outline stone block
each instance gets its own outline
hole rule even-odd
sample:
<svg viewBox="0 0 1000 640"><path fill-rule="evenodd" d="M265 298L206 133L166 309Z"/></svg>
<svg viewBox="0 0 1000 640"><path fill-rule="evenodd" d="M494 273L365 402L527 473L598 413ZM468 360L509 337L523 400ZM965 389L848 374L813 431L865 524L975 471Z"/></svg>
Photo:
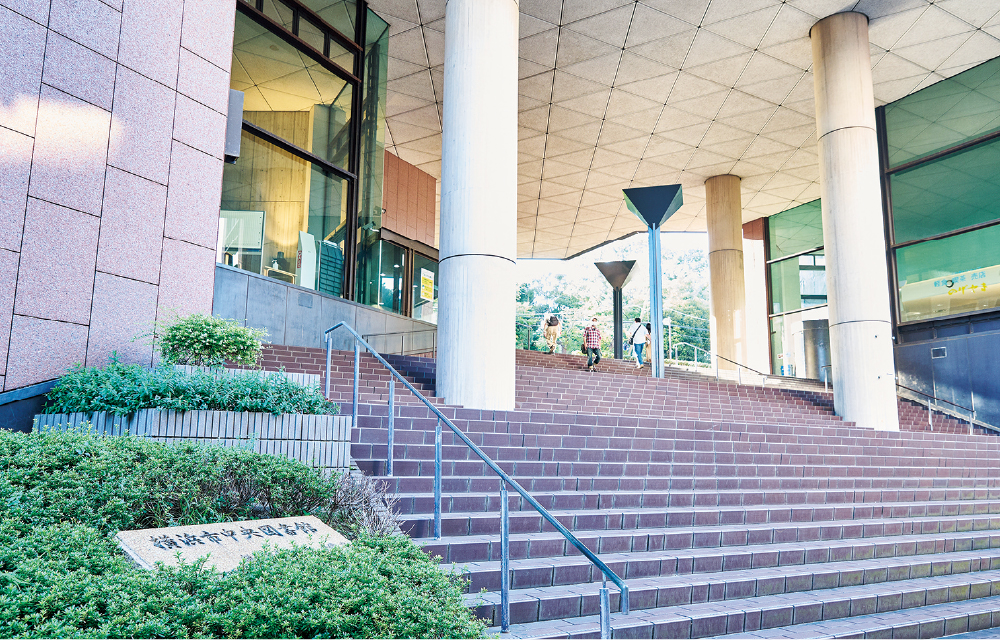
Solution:
<svg viewBox="0 0 1000 640"><path fill-rule="evenodd" d="M0 149L4 149L3 171L0 171L0 248L19 252L26 208L29 175L33 141L29 136L0 127Z"/></svg>
<svg viewBox="0 0 1000 640"><path fill-rule="evenodd" d="M4 390L9 390L57 378L65 373L67 369L75 363L83 363L86 357L87 327L78 324L14 315L13 319Z"/></svg>
<svg viewBox="0 0 1000 640"><path fill-rule="evenodd" d="M247 301L246 320L248 326L267 329L268 333L268 340L274 344L284 344L286 297L289 288L279 281L267 279L251 277L249 281Z"/></svg>
<svg viewBox="0 0 1000 640"><path fill-rule="evenodd" d="M174 126L173 135L174 139L221 160L224 155L226 116L210 108L183 95L178 94L174 119Z"/></svg>
<svg viewBox="0 0 1000 640"><path fill-rule="evenodd" d="M163 239L163 231L167 187L109 166L107 173L97 263L97 270L153 284L158 283Z"/></svg>
<svg viewBox="0 0 1000 640"><path fill-rule="evenodd" d="M322 333L327 327L322 326L322 299L319 295L306 292L293 288L289 288L286 297L285 330L284 341L285 345L319 348L324 347Z"/></svg>
<svg viewBox="0 0 1000 640"><path fill-rule="evenodd" d="M357 307L349 302L337 299L324 297L322 301L321 330L325 331L339 322L344 321L353 328L355 324L356 312ZM354 339L346 329L339 329L331 334L333 342L333 349L340 350L353 350Z"/></svg>
<svg viewBox="0 0 1000 640"><path fill-rule="evenodd" d="M168 238L164 240L160 271L159 294L157 317L158 321L167 319L174 315L187 315L195 313L210 314L212 308L215 262L215 254L213 250Z"/></svg>
<svg viewBox="0 0 1000 640"><path fill-rule="evenodd" d="M175 141L173 145L164 232L165 236L209 248L215 250L218 238L219 210L223 164L221 159L215 158Z"/></svg>
<svg viewBox="0 0 1000 640"><path fill-rule="evenodd" d="M130 364L135 363L147 366L152 362L152 344L149 338L134 339L151 332L156 318L157 292L156 285L98 272L95 277L93 303L87 353L87 366L102 366L109 363L112 353L116 351L119 361Z"/></svg>
<svg viewBox="0 0 1000 640"><path fill-rule="evenodd" d="M99 219L80 212L29 197L21 254L14 313L41 318L77 323L83 325L90 324L91 301L98 241Z"/></svg>
<svg viewBox="0 0 1000 640"><path fill-rule="evenodd" d="M228 109L229 85L229 72L214 64L181 47L180 54L177 87L178 92L211 108L222 114L226 114Z"/></svg>
<svg viewBox="0 0 1000 640"><path fill-rule="evenodd" d="M100 215L111 121L111 113L52 88L42 86L28 195L94 215Z"/></svg>
<svg viewBox="0 0 1000 640"><path fill-rule="evenodd" d="M241 272L237 270L224 268L217 265L215 271L215 278L212 315L237 321L241 323L246 323L247 299L250 275L246 272Z"/></svg>
<svg viewBox="0 0 1000 640"><path fill-rule="evenodd" d="M4 52L0 59L0 77L3 81L0 85L0 125L28 135L34 135L45 47L46 31L44 26L8 9L0 7L0 51Z"/></svg>
<svg viewBox="0 0 1000 640"><path fill-rule="evenodd" d="M41 25L47 25L50 6L50 0L0 0L0 7L5 7Z"/></svg>
<svg viewBox="0 0 1000 640"><path fill-rule="evenodd" d="M129 68L170 88L176 88L183 6L181 2L160 2L156 0L130 0L123 9L120 48L117 61Z"/></svg>
<svg viewBox="0 0 1000 640"><path fill-rule="evenodd" d="M10 335L19 254L11 251L0 249L0 273L9 274L9 277L0 278L0 376L5 373Z"/></svg>
<svg viewBox="0 0 1000 640"><path fill-rule="evenodd" d="M42 80L47 84L73 96L107 110L111 110L114 93L116 64L111 60L65 37L53 32L49 36L45 51L45 61Z"/></svg>
<svg viewBox="0 0 1000 640"><path fill-rule="evenodd" d="M120 12L98 0L52 0L48 25L50 29L108 58L114 59L118 53L119 38L122 16Z"/></svg>
<svg viewBox="0 0 1000 640"><path fill-rule="evenodd" d="M115 90L114 118L115 134L108 163L116 167L162 184L167 184L168 174L171 164L171 144L173 126L175 93L166 87L120 65Z"/></svg>
<svg viewBox="0 0 1000 640"><path fill-rule="evenodd" d="M184 4L184 17L181 41L182 46L228 72L232 62L233 29L236 0L186 0Z"/></svg>

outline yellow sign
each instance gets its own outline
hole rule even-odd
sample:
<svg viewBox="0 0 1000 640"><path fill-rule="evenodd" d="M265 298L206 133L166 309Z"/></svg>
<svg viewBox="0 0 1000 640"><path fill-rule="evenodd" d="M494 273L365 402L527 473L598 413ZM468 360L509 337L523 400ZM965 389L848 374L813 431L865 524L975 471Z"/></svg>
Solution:
<svg viewBox="0 0 1000 640"><path fill-rule="evenodd" d="M434 272L421 268L420 273L420 281L421 285L420 290L420 296L422 300L433 301L434 297Z"/></svg>

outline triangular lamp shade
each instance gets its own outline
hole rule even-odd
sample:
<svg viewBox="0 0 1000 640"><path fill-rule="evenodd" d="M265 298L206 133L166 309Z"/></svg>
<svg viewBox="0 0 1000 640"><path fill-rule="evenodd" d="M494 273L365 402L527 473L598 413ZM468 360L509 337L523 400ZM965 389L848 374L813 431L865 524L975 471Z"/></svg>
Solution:
<svg viewBox="0 0 1000 640"><path fill-rule="evenodd" d="M683 203L681 184L624 189L625 200L627 207L649 227L658 227L679 209Z"/></svg>

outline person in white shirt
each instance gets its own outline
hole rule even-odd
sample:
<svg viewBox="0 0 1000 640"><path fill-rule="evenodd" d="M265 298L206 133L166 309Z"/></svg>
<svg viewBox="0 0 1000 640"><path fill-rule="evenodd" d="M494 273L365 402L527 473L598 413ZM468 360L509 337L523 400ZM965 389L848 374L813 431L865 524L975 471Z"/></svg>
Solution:
<svg viewBox="0 0 1000 640"><path fill-rule="evenodd" d="M633 325L630 330L629 342L632 346L636 357L637 364L637 368L642 368L644 364L643 356L643 352L649 333L645 325L641 322L641 318L636 317Z"/></svg>

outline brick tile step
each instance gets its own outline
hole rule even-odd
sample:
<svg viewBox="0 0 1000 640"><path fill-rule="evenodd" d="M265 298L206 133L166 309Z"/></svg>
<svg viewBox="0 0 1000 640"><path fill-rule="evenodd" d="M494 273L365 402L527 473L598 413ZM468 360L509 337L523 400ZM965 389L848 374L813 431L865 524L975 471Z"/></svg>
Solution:
<svg viewBox="0 0 1000 640"><path fill-rule="evenodd" d="M915 609L935 605L968 602L1000 595L1000 570L983 571L761 596L729 600L712 601L708 588L691 589L691 598L698 597L700 601L687 604L674 604L676 596L669 588L655 591L656 600L663 596L669 605L642 608L641 604L650 604L652 590L637 589L633 609L628 615L612 614L613 637L646 638L660 637L671 638L700 637L752 632L787 626L912 610L914 621L920 621L925 613ZM574 588L527 589L511 593L511 619L525 621L511 625L510 638L563 637L576 638L591 637L597 625L598 597L596 583ZM497 608L485 603L487 594L481 594L484 604L476 610L486 614ZM613 611L618 609L618 593L616 589L611 597ZM541 622L557 620L555 624L537 625ZM514 595L519 598L515 607Z"/></svg>
<svg viewBox="0 0 1000 640"><path fill-rule="evenodd" d="M983 598L927 606L917 610L908 609L848 618L720 636L733 639L742 638L930 638L947 637L969 633L968 637L991 638L1000 637L1000 633L993 631L983 632L1000 627L1000 595Z"/></svg>
<svg viewBox="0 0 1000 640"><path fill-rule="evenodd" d="M985 540L990 539L989 547L994 548L993 538L1000 530L1000 517L991 515L929 516L914 518L838 520L816 523L783 523L634 529L628 530L578 530L573 534L594 553L669 552L672 556L687 551L690 557L726 554L730 548L778 545L800 545L804 548L841 549L867 545L908 544L919 541L955 539L956 549L985 548ZM420 538L415 540L424 550L448 563L482 562L499 559L499 538L496 533L449 536L440 539ZM562 535L554 531L510 535L510 556L513 560L579 554ZM947 550L949 543L941 543L940 551ZM928 549L919 547L921 554Z"/></svg>
<svg viewBox="0 0 1000 640"><path fill-rule="evenodd" d="M928 585L935 590L946 589L944 602L969 598L969 584L978 585L971 597L1000 595L1000 554L982 550L949 554L916 556L902 559L879 559L802 565L794 568L762 568L713 573L627 578L631 610L659 609L703 603L755 599L754 604L765 611L790 599L777 598L777 603L763 602L774 596L797 594L795 600L823 601L824 605L812 621L849 616L852 602L860 598L877 597L881 611L926 606ZM584 600L598 600L600 579L576 585L533 585L542 581L542 571L512 575L511 623L537 622L563 616L560 609L587 613ZM474 592L465 595L466 603L476 607L476 614L494 624L499 623L499 591ZM929 578L951 577L950 580L925 581ZM514 586L517 577L522 579L522 586ZM798 598L807 591L810 598ZM769 626L765 612L763 625Z"/></svg>
<svg viewBox="0 0 1000 640"><path fill-rule="evenodd" d="M714 585L755 580L767 583L749 591L749 595L771 594L779 577L796 576L787 584L792 591L939 575L1000 568L1000 532L981 532L869 538L842 541L822 541L686 550L607 553L599 554L601 559L631 585L633 580L660 577L656 586L710 584L713 592L723 588ZM601 580L601 574L587 558L577 555L515 559L510 562L511 589L519 589L571 585ZM445 564L469 579L468 592L477 594L482 590L496 591L500 589L500 562L495 560ZM735 593L746 594L749 587L744 585L724 590L728 600ZM811 581L803 578L807 574L813 577Z"/></svg>
<svg viewBox="0 0 1000 640"><path fill-rule="evenodd" d="M884 518L907 518L942 515L1000 514L1000 500L959 501L897 502L893 503L848 503L834 506L822 505L741 507L713 507L604 509L600 511L578 510L550 510L551 515L569 529L603 529L616 530L642 528L709 526L724 524L752 524L785 522L816 523L834 520ZM499 514L485 512L442 513L442 535L450 536L499 532ZM510 532L515 533L532 533L544 531L552 527L538 513L525 511L510 513ZM402 530L412 537L425 537L433 528L433 516L422 514L410 514L400 516Z"/></svg>
<svg viewBox="0 0 1000 640"><path fill-rule="evenodd" d="M624 490L590 491L581 490L561 491L536 491L529 494L543 507L551 511L563 509L600 510L631 508L746 507L777 506L812 507L855 504L895 504L933 500L953 500L1000 501L1000 487L944 490L797 490L717 491L651 490L629 491ZM499 512L502 504L499 491L485 492L441 492L441 509L443 513L466 512ZM402 515L434 513L434 493L403 492L399 494L398 511ZM508 505L511 512L533 512L534 508L517 493L508 493Z"/></svg>
<svg viewBox="0 0 1000 640"><path fill-rule="evenodd" d="M912 477L896 478L777 477L773 478L695 477L572 477L518 476L516 480L526 491L654 491L673 490L677 491L842 490L866 491L899 490L964 489L958 497L972 500L987 489L1000 486L1000 478L949 477L919 478ZM497 493L499 487L497 477L483 476L474 477L454 476L442 476L442 491L451 493L474 492ZM432 493L434 480L432 476L395 476L373 476L392 493ZM367 460L374 466L376 461Z"/></svg>

